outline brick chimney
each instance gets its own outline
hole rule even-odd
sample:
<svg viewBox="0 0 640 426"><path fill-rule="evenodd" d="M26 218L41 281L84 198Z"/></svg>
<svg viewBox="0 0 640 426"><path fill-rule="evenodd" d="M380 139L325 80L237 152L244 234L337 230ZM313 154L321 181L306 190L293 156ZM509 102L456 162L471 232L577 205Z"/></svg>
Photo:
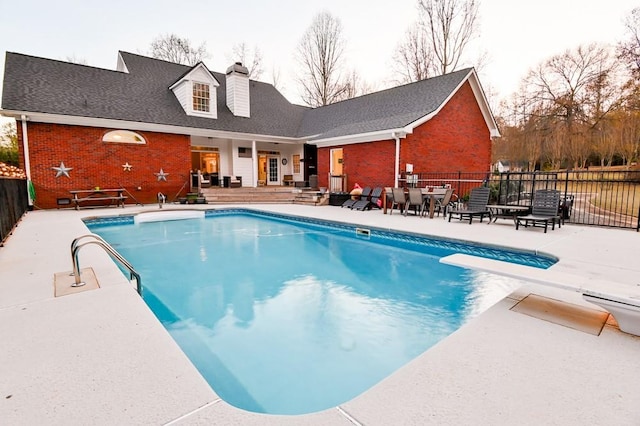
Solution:
<svg viewBox="0 0 640 426"><path fill-rule="evenodd" d="M226 102L229 109L235 116L244 117L250 117L250 102L248 69L243 66L241 62L237 62L226 69Z"/></svg>

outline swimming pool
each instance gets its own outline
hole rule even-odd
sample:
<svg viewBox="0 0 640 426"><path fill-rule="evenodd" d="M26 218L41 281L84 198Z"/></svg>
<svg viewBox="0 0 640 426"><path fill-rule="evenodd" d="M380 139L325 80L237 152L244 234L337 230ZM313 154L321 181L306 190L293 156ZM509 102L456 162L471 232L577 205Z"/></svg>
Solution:
<svg viewBox="0 0 640 426"><path fill-rule="evenodd" d="M432 346L520 285L517 281L440 264L438 258L457 252L474 253L544 267L553 263L555 259L528 253L373 229L359 230L355 226L234 209L207 212L207 218L166 222L134 223L132 216L88 221L89 228L103 237L134 265L143 278L145 301L217 393L228 403L250 411L274 414L302 414L333 407L355 397Z"/></svg>

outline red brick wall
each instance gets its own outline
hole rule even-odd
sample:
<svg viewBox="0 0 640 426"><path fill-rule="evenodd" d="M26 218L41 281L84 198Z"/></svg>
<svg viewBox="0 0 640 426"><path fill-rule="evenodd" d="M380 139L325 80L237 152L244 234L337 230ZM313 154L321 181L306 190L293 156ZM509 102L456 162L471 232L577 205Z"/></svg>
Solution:
<svg viewBox="0 0 640 426"><path fill-rule="evenodd" d="M491 145L490 132L483 117L469 83L467 81L435 117L416 129L401 142L400 167L401 171L405 170L405 164L411 162L414 166L414 173L429 172L484 172L490 170L491 152Z"/></svg>
<svg viewBox="0 0 640 426"><path fill-rule="evenodd" d="M347 175L347 182L348 190L352 189L357 182L361 187L368 186L372 187L381 186L392 186L394 179L395 140L390 141L385 141L354 144L342 146L343 150L343 173ZM330 161L330 150L341 147L334 147L330 148L322 148L318 149L319 186L323 186L328 187L328 176Z"/></svg>
<svg viewBox="0 0 640 426"><path fill-rule="evenodd" d="M435 117L415 129L414 133L401 140L400 153L400 172L404 171L406 163L414 164L414 173L429 172L486 172L490 170L491 148L490 132L486 124L471 88L467 81ZM344 172L348 177L348 185L350 189L356 182L363 186L393 186L394 180L395 140L391 140L343 146ZM320 186L327 186L328 175L330 163L330 150L337 147L318 148L318 169Z"/></svg>
<svg viewBox="0 0 640 426"><path fill-rule="evenodd" d="M147 143L143 145L119 143L102 143L103 134L113 129L27 122L29 145L31 176L36 192L35 207L40 208L57 208L57 198L68 198L70 190L92 189L97 186L104 188L126 188L136 199L145 204L155 202L159 191L172 199L188 179L191 166L190 153L190 136L148 132L137 132L145 138ZM69 179L65 175L56 178L56 171L51 167L59 167L62 161L66 167L73 168L69 173ZM24 167L21 123L18 121L18 130L21 166ZM167 181L158 181L154 173L158 173L161 167L167 175ZM124 171L122 165L128 162L132 166L131 171ZM136 203L130 197L127 203Z"/></svg>

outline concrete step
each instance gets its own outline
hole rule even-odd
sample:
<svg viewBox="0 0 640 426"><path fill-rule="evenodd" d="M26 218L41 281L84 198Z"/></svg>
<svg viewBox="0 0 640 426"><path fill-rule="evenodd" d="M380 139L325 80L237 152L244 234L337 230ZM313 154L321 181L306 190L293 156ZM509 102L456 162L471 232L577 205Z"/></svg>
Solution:
<svg viewBox="0 0 640 426"><path fill-rule="evenodd" d="M327 194L321 194L315 190L306 190L308 191L303 191L297 194L294 200L294 204L315 205L321 205L328 204L329 199Z"/></svg>
<svg viewBox="0 0 640 426"><path fill-rule="evenodd" d="M290 187L260 187L256 188L203 188L202 192L208 203L294 203L296 199L300 197L300 194L306 192L300 188L294 189Z"/></svg>

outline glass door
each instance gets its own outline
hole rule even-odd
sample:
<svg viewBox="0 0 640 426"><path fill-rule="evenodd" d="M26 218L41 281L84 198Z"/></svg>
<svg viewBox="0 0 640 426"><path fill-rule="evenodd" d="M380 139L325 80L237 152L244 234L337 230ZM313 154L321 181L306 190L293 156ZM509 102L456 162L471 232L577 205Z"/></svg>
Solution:
<svg viewBox="0 0 640 426"><path fill-rule="evenodd" d="M280 185L279 165L280 157L268 156L267 159L267 185Z"/></svg>

